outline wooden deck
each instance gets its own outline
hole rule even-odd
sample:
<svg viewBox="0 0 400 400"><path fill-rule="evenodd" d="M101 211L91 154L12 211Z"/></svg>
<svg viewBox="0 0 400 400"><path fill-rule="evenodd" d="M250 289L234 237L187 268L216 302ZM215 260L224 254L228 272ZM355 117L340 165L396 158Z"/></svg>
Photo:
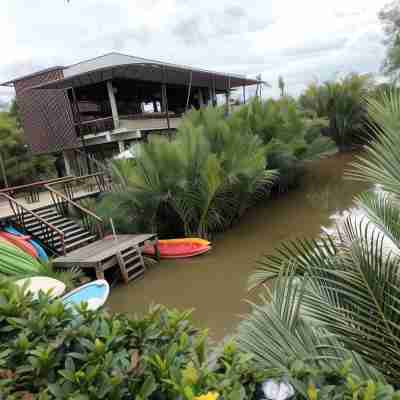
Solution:
<svg viewBox="0 0 400 400"><path fill-rule="evenodd" d="M139 234L137 235L118 235L116 240L111 237L102 239L79 249L73 251L65 256L59 257L53 260L53 265L58 268L67 269L75 267L94 269L98 279L104 279L104 271L110 268L115 267L120 265L119 259L125 250L132 248L142 248L146 245L152 245L156 247L156 251L158 255L157 241L158 243L157 234Z"/></svg>

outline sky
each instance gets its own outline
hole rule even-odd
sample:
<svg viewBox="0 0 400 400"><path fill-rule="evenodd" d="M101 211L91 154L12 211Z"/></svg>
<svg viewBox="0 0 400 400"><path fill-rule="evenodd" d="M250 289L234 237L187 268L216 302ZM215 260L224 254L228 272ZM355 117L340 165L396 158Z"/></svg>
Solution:
<svg viewBox="0 0 400 400"><path fill-rule="evenodd" d="M309 82L329 80L350 72L379 74L385 51L382 43L383 33L377 14L384 5L386 0L301 0L248 0L80 0L13 0L4 2L0 16L0 51L2 55L0 63L0 82L55 65L66 65L113 51L149 58L221 71L239 73L252 77L260 74L272 87L264 89L264 96L278 96L278 77L283 75L289 95L298 96ZM0 87L0 107L4 106L14 95L13 89Z"/></svg>

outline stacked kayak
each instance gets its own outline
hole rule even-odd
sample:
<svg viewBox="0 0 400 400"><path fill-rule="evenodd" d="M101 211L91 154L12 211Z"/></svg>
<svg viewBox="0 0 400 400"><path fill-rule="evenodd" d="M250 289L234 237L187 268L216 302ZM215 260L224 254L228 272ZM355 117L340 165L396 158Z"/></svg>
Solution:
<svg viewBox="0 0 400 400"><path fill-rule="evenodd" d="M0 273L7 275L24 275L29 274L36 273L41 270L42 265L34 258L11 243L0 239Z"/></svg>
<svg viewBox="0 0 400 400"><path fill-rule="evenodd" d="M7 227L3 230L8 233L18 237L19 238L23 239L26 241L33 247L36 252L36 257L40 259L41 261L48 262L49 260L47 254L43 248L39 243L34 240L29 237L31 236L25 236L20 232L14 228L12 227Z"/></svg>
<svg viewBox="0 0 400 400"><path fill-rule="evenodd" d="M32 240L30 236L23 235L22 233L15 229L11 227L5 227L4 231L0 231L0 238L12 244L20 249L34 258L38 258L43 261L48 262L48 257L46 253L42 247L36 241Z"/></svg>
<svg viewBox="0 0 400 400"><path fill-rule="evenodd" d="M158 240L158 247L160 255L160 258L169 259L187 258L195 256L206 253L211 250L211 244L209 241L199 238L184 238L180 239L176 239ZM155 248L152 246L145 246L143 252L145 255L155 256Z"/></svg>

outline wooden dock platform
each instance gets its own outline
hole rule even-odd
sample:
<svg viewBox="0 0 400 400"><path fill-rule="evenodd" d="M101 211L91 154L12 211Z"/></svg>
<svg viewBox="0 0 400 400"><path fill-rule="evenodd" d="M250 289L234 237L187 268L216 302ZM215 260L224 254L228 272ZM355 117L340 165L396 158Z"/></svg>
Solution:
<svg viewBox="0 0 400 400"><path fill-rule="evenodd" d="M158 255L158 240L156 234L139 234L137 235L117 235L116 240L112 237L105 238L73 251L64 256L59 257L53 260L53 264L56 268L69 269L73 267L78 267L82 269L94 269L98 279L104 279L104 271L114 267L119 267L122 277L126 283L143 275L145 269L141 253L141 249L146 245L150 245L155 246Z"/></svg>

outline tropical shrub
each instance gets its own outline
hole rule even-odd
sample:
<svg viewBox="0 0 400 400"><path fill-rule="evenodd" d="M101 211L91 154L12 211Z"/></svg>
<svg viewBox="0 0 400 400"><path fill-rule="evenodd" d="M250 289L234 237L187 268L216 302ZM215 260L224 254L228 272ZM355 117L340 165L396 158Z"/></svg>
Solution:
<svg viewBox="0 0 400 400"><path fill-rule="evenodd" d="M310 115L314 115L320 118L327 118L329 122L328 133L335 141L337 145L342 151L355 144L364 143L367 139L363 134L365 126L366 107L365 98L373 88L373 82L370 75L350 74L337 81L330 81L326 82L321 85L315 82L311 83L303 94L299 97L299 102L304 111Z"/></svg>
<svg viewBox="0 0 400 400"><path fill-rule="evenodd" d="M267 149L266 154L267 165L280 173L277 182L281 188L286 188L295 183L301 174L304 162L321 157L336 151L335 144L327 137L321 135L328 122L323 118L309 118L300 110L296 101L289 97L284 97L278 100L270 99L266 101L262 101L257 98L253 100L230 117L230 124L250 131L261 138Z"/></svg>
<svg viewBox="0 0 400 400"><path fill-rule="evenodd" d="M338 235L328 235L317 240L300 240L283 244L276 254L264 256L250 282L251 288L286 275L286 284L278 288L276 296L286 302L278 317L279 323L288 322L297 329L298 323L292 321L293 315L299 314L312 330L325 338L333 338L338 344L325 347L311 341L309 335L301 334L301 338L307 338L307 352L312 355L312 349L335 349L342 348L355 353L392 383L398 383L400 376L399 349L400 333L400 291L399 259L400 249L400 212L398 207L400 191L400 142L399 138L400 116L400 95L396 91L384 94L381 102L374 99L368 100L368 112L372 128L376 131L376 140L366 147L366 154L359 156L349 177L367 182L380 188L363 194L356 199L356 204L365 216L360 220L350 216L338 229ZM268 313L268 317L261 315L254 317L257 322L247 329L246 335L258 336L257 343L269 361L270 336L263 326L272 313ZM285 349L293 350L291 336L287 333L281 342ZM286 296L292 291L297 291L295 296ZM327 358L326 354L320 354L323 360Z"/></svg>
<svg viewBox="0 0 400 400"><path fill-rule="evenodd" d="M233 342L228 342L211 355L206 332L197 330L190 321L190 312L180 312L155 306L141 318L130 318L124 315L108 314L104 311L91 312L83 305L75 310L66 309L60 301L52 301L44 295L32 303L32 297L23 295L23 290L3 280L0 285L0 397L8 400L25 398L34 399L138 399L178 399L195 400L198 396L209 393L218 393L222 399L236 399L253 398L257 383L262 376L250 367L248 356L238 352Z"/></svg>
<svg viewBox="0 0 400 400"><path fill-rule="evenodd" d="M97 210L100 215L113 218L120 231L153 230L165 235L177 234L194 235L206 237L213 232L224 229L243 213L255 198L268 190L274 176L274 172L266 169L265 155L266 149L259 138L247 130L240 131L232 127L224 118L220 109L209 108L205 110L191 112L184 120L179 128L175 139L171 142L162 138L155 138L141 145L141 149L134 165L129 168L114 168L114 177L123 186L122 190L104 197Z"/></svg>
<svg viewBox="0 0 400 400"><path fill-rule="evenodd" d="M305 161L333 152L336 145L329 139L321 135L322 120L304 119L293 100L285 98L279 101L270 100L264 103L257 99L226 118L223 108L209 108L191 112L183 119L174 140L170 142L162 138L155 138L142 145L135 162L112 163L113 181L118 183L120 191L104 196L96 210L100 216L113 219L120 232L157 231L161 236L194 235L206 237L215 232L227 229L256 200L268 193L273 181L278 181L281 190L294 183Z"/></svg>
<svg viewBox="0 0 400 400"><path fill-rule="evenodd" d="M6 173L9 187L30 182L50 177L54 175L54 169L52 157L46 156L32 156L29 151L27 146L24 141L23 133L22 129L19 125L17 119L12 115L6 112L0 112L0 152L5 164ZM4 178L0 172L0 185L4 186Z"/></svg>
<svg viewBox="0 0 400 400"><path fill-rule="evenodd" d="M53 301L43 294L34 303L32 297L23 294L23 288L16 287L8 281L0 280L0 399L14 400L19 399L46 400L83 399L190 400L241 400L262 399L261 384L268 378L282 378L282 374L276 364L260 363L258 354L253 355L240 351L241 342L237 343L234 338L226 341L215 348L210 347L206 331L197 330L190 320L190 312L168 310L161 306L153 307L141 318L98 311L89 311L84 304L74 310L65 308L60 301ZM284 378L294 383L297 399L337 399L354 398L389 399L396 398L394 391L373 369L360 370L359 364L352 365L350 361L325 363L306 363L293 360L290 369L285 371ZM351 354L343 350L337 353L344 356Z"/></svg>

